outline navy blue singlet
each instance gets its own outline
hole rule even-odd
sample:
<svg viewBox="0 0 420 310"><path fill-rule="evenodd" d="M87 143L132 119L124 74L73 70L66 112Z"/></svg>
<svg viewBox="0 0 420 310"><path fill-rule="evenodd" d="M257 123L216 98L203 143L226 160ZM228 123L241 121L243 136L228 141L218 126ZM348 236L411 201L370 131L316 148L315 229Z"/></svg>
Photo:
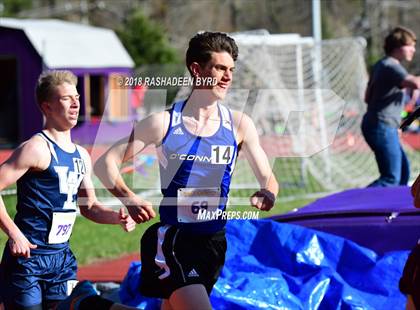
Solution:
<svg viewBox="0 0 420 310"><path fill-rule="evenodd" d="M31 253L38 254L44 254L53 253L57 251L68 247L69 243L68 241L62 243L52 244L49 243L49 236L52 223L53 212L76 212L77 193L82 180L86 172L86 167L77 147L74 152L69 153L60 148L60 147L42 132L38 134L47 142L51 155L51 160L47 169L43 171L27 171L17 182L17 213L14 220L16 224L30 242L37 245L36 249L31 250ZM61 229L56 232L61 235L67 232Z"/></svg>

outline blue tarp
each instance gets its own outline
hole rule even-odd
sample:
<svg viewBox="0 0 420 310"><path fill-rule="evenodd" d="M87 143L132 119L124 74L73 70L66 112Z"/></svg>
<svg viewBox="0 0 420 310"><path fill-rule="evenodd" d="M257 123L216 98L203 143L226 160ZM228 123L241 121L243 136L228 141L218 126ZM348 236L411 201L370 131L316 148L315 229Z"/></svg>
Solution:
<svg viewBox="0 0 420 310"><path fill-rule="evenodd" d="M360 246L344 238L295 225L282 223L271 220L260 220L256 221L229 221L226 228L227 232L228 248L225 267L211 294L211 303L215 309L356 309L404 309L405 297L398 291L398 282L409 252L405 251L390 252L380 256L371 250ZM144 309L158 309L159 301L141 297L137 290L141 265L139 262L133 262L121 287L120 296L122 303Z"/></svg>

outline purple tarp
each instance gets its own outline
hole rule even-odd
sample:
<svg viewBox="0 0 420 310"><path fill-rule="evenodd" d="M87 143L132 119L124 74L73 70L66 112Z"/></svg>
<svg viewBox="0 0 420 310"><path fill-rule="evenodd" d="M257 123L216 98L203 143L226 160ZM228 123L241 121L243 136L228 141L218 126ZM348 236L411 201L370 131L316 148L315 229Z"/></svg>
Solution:
<svg viewBox="0 0 420 310"><path fill-rule="evenodd" d="M317 200L311 204L294 212L292 212L272 218L280 222L287 222L330 233L349 239L380 254L390 251L411 249L420 237L420 211L414 208L409 187L389 187L385 188L375 188L353 189L345 191Z"/></svg>

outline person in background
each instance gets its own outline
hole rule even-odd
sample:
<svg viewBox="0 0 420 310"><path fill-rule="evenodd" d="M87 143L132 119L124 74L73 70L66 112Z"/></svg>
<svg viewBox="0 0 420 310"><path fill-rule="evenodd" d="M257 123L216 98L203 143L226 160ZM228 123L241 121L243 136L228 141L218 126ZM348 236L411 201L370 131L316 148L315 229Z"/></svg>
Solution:
<svg viewBox="0 0 420 310"><path fill-rule="evenodd" d="M409 29L402 27L396 27L389 33L385 39L384 45L385 57L376 63L373 68L368 84L365 95L365 100L367 104L367 111L363 118L361 127L363 135L367 143L374 152L380 175L378 179L368 185L369 187L382 186L390 186L407 185L409 178L410 171L409 162L400 142L398 129L401 119L401 113L403 106L404 88L409 88L414 90L420 88L420 77L409 74L401 64L402 61L411 61L415 53L416 35Z"/></svg>

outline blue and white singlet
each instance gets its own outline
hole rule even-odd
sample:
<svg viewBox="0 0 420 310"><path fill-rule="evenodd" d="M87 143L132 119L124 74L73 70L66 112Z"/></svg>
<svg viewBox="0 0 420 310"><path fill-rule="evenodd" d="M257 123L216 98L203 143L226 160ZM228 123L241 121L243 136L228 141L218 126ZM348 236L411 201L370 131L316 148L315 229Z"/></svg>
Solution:
<svg viewBox="0 0 420 310"><path fill-rule="evenodd" d="M30 242L37 245L36 249L31 250L31 253L48 254L68 247L69 243L68 241L73 227L76 214L77 193L83 178L86 173L86 167L77 147L74 152L68 153L62 149L53 141L42 132L37 135L42 137L48 145L49 150L51 154L51 160L47 169L42 171L27 171L17 182L17 213L14 220L16 224Z"/></svg>
<svg viewBox="0 0 420 310"><path fill-rule="evenodd" d="M161 144L157 149L160 169L161 191L164 197L161 202L159 210L161 222L167 224L173 225L192 232L203 233L214 233L222 229L226 223L226 218L219 215L226 207L231 179L238 153L238 149L235 137L231 111L225 106L218 104L220 123L218 130L212 136L204 137L193 135L184 125L182 119L182 111L185 105L185 101L175 102L170 111L170 122L168 130Z"/></svg>

